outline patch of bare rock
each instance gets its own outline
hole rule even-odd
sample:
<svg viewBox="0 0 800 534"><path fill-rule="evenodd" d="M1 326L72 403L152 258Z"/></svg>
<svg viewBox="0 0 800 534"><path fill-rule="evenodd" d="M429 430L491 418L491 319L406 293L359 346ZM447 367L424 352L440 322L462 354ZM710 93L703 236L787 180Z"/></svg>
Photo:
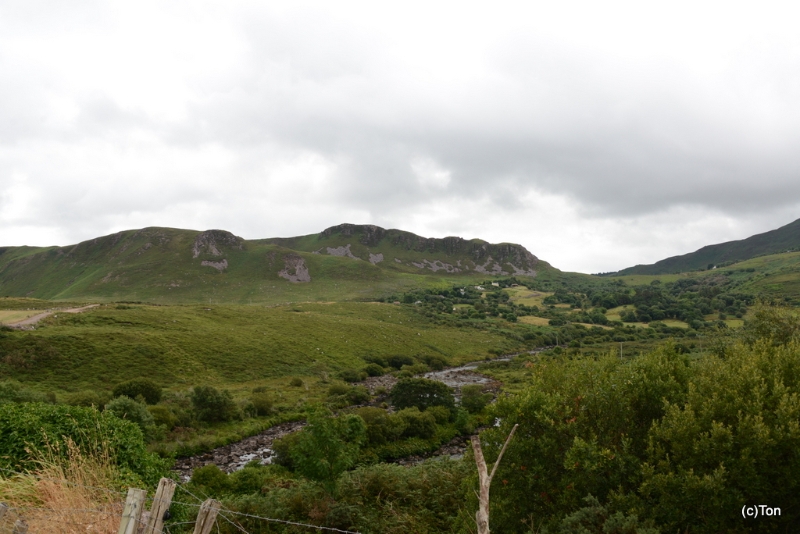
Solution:
<svg viewBox="0 0 800 534"><path fill-rule="evenodd" d="M295 283L307 282L311 282L311 276L303 258L296 254L287 254L284 258L284 269L278 273L279 276Z"/></svg>

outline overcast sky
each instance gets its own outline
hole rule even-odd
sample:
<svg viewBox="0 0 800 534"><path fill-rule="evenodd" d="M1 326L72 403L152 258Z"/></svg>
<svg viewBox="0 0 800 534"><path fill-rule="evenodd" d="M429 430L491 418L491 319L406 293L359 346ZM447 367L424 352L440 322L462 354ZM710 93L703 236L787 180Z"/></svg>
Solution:
<svg viewBox="0 0 800 534"><path fill-rule="evenodd" d="M404 229L429 237L458 236L519 243L560 269L587 272L610 271L773 229L800 217L800 13L790 3L606 2L436 3L388 2L148 2L0 0L0 245L65 245L125 229L158 226L199 229L222 228L246 238L303 235L345 222Z"/></svg>

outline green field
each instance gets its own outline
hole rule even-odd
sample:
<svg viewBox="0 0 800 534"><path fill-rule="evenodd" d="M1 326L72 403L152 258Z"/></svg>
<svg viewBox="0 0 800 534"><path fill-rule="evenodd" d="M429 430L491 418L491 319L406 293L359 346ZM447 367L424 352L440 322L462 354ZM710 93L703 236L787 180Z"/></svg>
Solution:
<svg viewBox="0 0 800 534"><path fill-rule="evenodd" d="M46 318L33 332L5 332L0 340L1 368L3 375L43 389L66 392L88 389L110 390L114 384L136 377L151 377L168 389L179 390L198 384L250 388L289 376L318 377L348 368L359 368L365 365L364 357L403 354L414 356L440 355L454 364L486 357L490 349L511 351L520 344L496 331L435 325L409 307L383 303L304 303L284 306L200 305L172 306L136 305L106 305L78 314Z"/></svg>

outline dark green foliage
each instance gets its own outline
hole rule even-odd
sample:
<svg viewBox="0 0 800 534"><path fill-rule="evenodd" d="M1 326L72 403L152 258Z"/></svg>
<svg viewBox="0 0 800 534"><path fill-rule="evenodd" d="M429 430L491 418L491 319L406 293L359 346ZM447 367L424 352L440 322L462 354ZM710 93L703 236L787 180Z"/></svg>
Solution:
<svg viewBox="0 0 800 534"><path fill-rule="evenodd" d="M102 410L105 405L111 400L111 396L109 393L100 391L82 391L66 395L64 399L64 403L74 406L96 407L98 409Z"/></svg>
<svg viewBox="0 0 800 534"><path fill-rule="evenodd" d="M413 358L409 356L401 355L394 355L387 358L388 365L397 369L401 369L405 365L412 365L415 363Z"/></svg>
<svg viewBox="0 0 800 534"><path fill-rule="evenodd" d="M431 406L443 406L449 409L453 409L455 405L452 389L440 382L430 380L422 378L403 378L397 382L390 392L390 398L393 405L400 409L412 407L416 407L423 410Z"/></svg>
<svg viewBox="0 0 800 534"><path fill-rule="evenodd" d="M54 399L44 393L30 389L15 381L2 381L0 384L0 403L15 402L13 403L32 402L52 403Z"/></svg>
<svg viewBox="0 0 800 534"><path fill-rule="evenodd" d="M232 485L227 475L217 465L211 464L193 470L190 483L200 489L203 493L211 495L221 495L228 492Z"/></svg>
<svg viewBox="0 0 800 534"><path fill-rule="evenodd" d="M436 433L436 419L434 415L427 411L421 413L417 407L412 407L401 410L396 414L405 424L405 428L402 435L404 437L432 438Z"/></svg>
<svg viewBox="0 0 800 534"><path fill-rule="evenodd" d="M793 310L760 304L754 309L749 319L744 322L743 338L750 346L760 340L766 340L777 345L785 345L791 342L800 340L800 319L797 312Z"/></svg>
<svg viewBox="0 0 800 534"><path fill-rule="evenodd" d="M381 376L385 373L384 368L379 365L374 363L369 363L364 369L364 371L368 376L373 377Z"/></svg>
<svg viewBox="0 0 800 534"><path fill-rule="evenodd" d="M135 400L139 396L143 397L146 403L151 405L156 404L161 400L162 392L162 388L150 379L142 378L138 378L121 383L114 387L113 392L113 397L125 396Z"/></svg>
<svg viewBox="0 0 800 534"><path fill-rule="evenodd" d="M156 405L154 406L148 406L147 409L153 418L154 424L157 426L162 426L166 428L166 430L172 430L177 425L179 420L177 416L165 406L161 405Z"/></svg>
<svg viewBox="0 0 800 534"><path fill-rule="evenodd" d="M250 400L252 404L255 415L262 416L266 416L271 414L273 410L273 398L271 394L264 391L251 393Z"/></svg>
<svg viewBox="0 0 800 534"><path fill-rule="evenodd" d="M468 385L461 388L461 406L471 413L480 413L492 399L492 393L483 393L483 387L479 385Z"/></svg>
<svg viewBox="0 0 800 534"><path fill-rule="evenodd" d="M112 453L114 462L125 472L140 477L148 487L154 487L160 477L166 475L171 462L160 459L147 451L141 430L136 424L91 408L34 403L26 404L10 404L0 404L0 467L19 471L35 467L34 458L27 449L38 452L52 447L66 456L66 440L70 439L82 450L87 453L100 452L105 449Z"/></svg>
<svg viewBox="0 0 800 534"><path fill-rule="evenodd" d="M531 387L521 396L500 399L490 414L502 421L501 427L487 430L482 436L488 461L492 461L513 423L521 425L499 468L497 478L505 482L492 490L492 529L510 533L529 532L520 526L522 519L539 518L548 529L573 528L567 532L581 532L581 524L591 532L633 532L653 524L667 532L694 532L698 534L739 531L743 521L729 510L740 510L745 503L768 502L782 509L782 516L747 528L783 531L800 518L800 463L796 459L800 444L800 403L800 344L774 345L770 340L755 339L752 345L731 343L720 357L712 353L694 362L669 345L624 363L613 357L597 360L544 360L530 369ZM588 494L596 497L598 502L587 507L581 502ZM773 319L780 324L787 318L779 315ZM572 513L572 522L560 523Z"/></svg>
<svg viewBox="0 0 800 534"><path fill-rule="evenodd" d="M220 391L211 386L195 386L190 396L192 405L199 420L209 422L220 422L229 421L240 417L240 412L229 391L225 390Z"/></svg>
<svg viewBox="0 0 800 534"><path fill-rule="evenodd" d="M289 385L293 387L302 387L305 385L304 384L303 380L298 377L295 377L290 380Z"/></svg>
<svg viewBox="0 0 800 534"><path fill-rule="evenodd" d="M109 402L105 407L105 412L112 414L121 419L127 420L137 424L147 436L154 424L154 418L148 410L146 405L126 396L120 396Z"/></svg>
<svg viewBox="0 0 800 534"><path fill-rule="evenodd" d="M347 369L340 372L340 376L343 381L352 383L357 382L361 382L366 378L367 374L366 372L360 371L353 369Z"/></svg>
<svg viewBox="0 0 800 534"><path fill-rule="evenodd" d="M309 414L307 426L302 430L289 452L296 471L309 478L321 482L331 494L335 490L336 480L340 474L355 464L360 447L366 442L366 425L360 417L351 414L334 417L327 410L317 409Z"/></svg>
<svg viewBox="0 0 800 534"><path fill-rule="evenodd" d="M354 413L362 418L367 426L367 437L370 445L380 445L400 439L408 425L404 419L396 414L388 414L385 410L374 407L364 407L356 410Z"/></svg>
<svg viewBox="0 0 800 534"><path fill-rule="evenodd" d="M339 383L340 384L333 384L329 387L328 394L328 403L335 408L342 408L348 406L359 404L363 404L369 401L370 397L369 392L364 386L351 386Z"/></svg>
<svg viewBox="0 0 800 534"><path fill-rule="evenodd" d="M659 530L650 526L641 526L636 515L626 516L620 512L612 514L594 497L590 495L584 499L587 505L583 508L564 518L560 526L560 533L565 534L660 534Z"/></svg>
<svg viewBox="0 0 800 534"><path fill-rule="evenodd" d="M436 461L408 467L391 464L381 464L363 467L343 473L337 481L335 501L315 483L287 476L278 466L248 467L227 477L232 480L231 497L224 500L226 507L238 512L259 516L319 525L364 533L396 533L433 534L447 532L463 532L457 528L457 512L463 505L463 479L474 467L465 462ZM301 531L277 524L266 526L262 520L240 516L236 520L248 532L278 532L287 534ZM249 490L261 483L261 491L241 492L248 485L237 482L240 477L250 480ZM224 534L235 534L241 532L223 521L219 526ZM246 471L253 471L245 477Z"/></svg>

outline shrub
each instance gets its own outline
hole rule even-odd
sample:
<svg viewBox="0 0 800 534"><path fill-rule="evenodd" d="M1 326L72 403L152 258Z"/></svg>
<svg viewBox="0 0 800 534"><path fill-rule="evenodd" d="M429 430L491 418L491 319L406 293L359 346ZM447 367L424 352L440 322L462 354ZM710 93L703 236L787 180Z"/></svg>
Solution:
<svg viewBox="0 0 800 534"><path fill-rule="evenodd" d="M111 399L110 394L106 392L88 391L83 391L70 394L65 397L64 402L69 405L74 406L95 407L101 410Z"/></svg>
<svg viewBox="0 0 800 534"><path fill-rule="evenodd" d="M218 496L227 492L231 487L231 483L226 473L222 471L219 467L213 464L210 464L193 470L191 480L191 484L202 489L204 493Z"/></svg>
<svg viewBox="0 0 800 534"><path fill-rule="evenodd" d="M25 387L17 381L4 381L0 383L0 403L9 402L14 402L18 403L25 402L37 402L50 403L54 402L49 395Z"/></svg>
<svg viewBox="0 0 800 534"><path fill-rule="evenodd" d="M361 446L366 440L366 426L362 418L352 414L335 417L326 410L319 409L309 414L307 426L300 432L296 442L289 452L296 470L308 478L320 481L329 493L333 493L338 475L355 464Z"/></svg>
<svg viewBox="0 0 800 534"><path fill-rule="evenodd" d="M162 426L169 430L173 429L177 425L179 420L177 416L164 405L157 405L153 406L148 406L147 409L151 415L156 426Z"/></svg>
<svg viewBox="0 0 800 534"><path fill-rule="evenodd" d="M373 377L381 376L385 373L384 368L379 365L374 363L369 363L364 369L364 371L368 376Z"/></svg>
<svg viewBox="0 0 800 534"><path fill-rule="evenodd" d="M389 366L393 367L399 370L405 365L413 365L414 361L412 357L401 355L389 356L388 361Z"/></svg>
<svg viewBox="0 0 800 534"><path fill-rule="evenodd" d="M304 384L303 380L298 377L295 377L290 380L289 385L292 387L302 387L305 385Z"/></svg>
<svg viewBox="0 0 800 534"><path fill-rule="evenodd" d="M471 413L479 413L483 410L493 397L491 393L483 393L483 387L479 385L468 385L461 388L461 406Z"/></svg>
<svg viewBox="0 0 800 534"><path fill-rule="evenodd" d="M423 410L431 406L443 406L448 409L453 409L455 405L452 389L443 383L422 378L403 378L393 387L390 393L390 398L393 405L400 409L412 407L416 407Z"/></svg>
<svg viewBox="0 0 800 534"><path fill-rule="evenodd" d="M340 372L340 376L344 381L352 383L356 382L360 382L364 380L367 375L365 372L352 369L348 369Z"/></svg>
<svg viewBox="0 0 800 534"><path fill-rule="evenodd" d="M142 378L137 378L121 383L114 387L113 392L113 397L125 396L134 399L141 395L147 404L156 404L161 400L162 394L162 388L150 379Z"/></svg>
<svg viewBox="0 0 800 534"><path fill-rule="evenodd" d="M192 405L198 417L201 421L212 422L223 422L233 420L241 417L239 410L229 391L225 390L220 391L211 386L195 386L190 396Z"/></svg>
<svg viewBox="0 0 800 534"><path fill-rule="evenodd" d="M430 414L434 417L437 424L445 424L450 421L452 416L452 412L443 406L432 406L425 411Z"/></svg>
<svg viewBox="0 0 800 534"><path fill-rule="evenodd" d="M359 404L363 404L369 402L370 398L369 392L366 387L361 386L357 386L349 389L346 395L347 399L351 405Z"/></svg>
<svg viewBox="0 0 800 534"><path fill-rule="evenodd" d="M396 415L404 421L406 426L403 432L403 437L410 437L429 438L435 436L436 432L436 420L433 414L426 412L420 412L416 406L399 411Z"/></svg>
<svg viewBox="0 0 800 534"><path fill-rule="evenodd" d="M401 437L408 425L403 418L394 414L389 414L384 410L374 407L364 407L356 410L354 413L362 418L365 422L367 426L367 437L370 445L380 445L388 442L395 441Z"/></svg>
<svg viewBox="0 0 800 534"><path fill-rule="evenodd" d="M271 415L273 408L273 400L271 394L264 392L259 392L251 395L250 400L256 415L261 416Z"/></svg>
<svg viewBox="0 0 800 534"><path fill-rule="evenodd" d="M155 455L147 451L141 429L134 423L120 419L110 413L100 412L93 408L35 403L23 404L0 404L0 462L0 467L19 471L35 467L34 457L37 451L54 451L63 458L68 458L67 441L71 440L85 454L91 454L101 449L111 452L113 463L130 476L140 477L147 485L155 486L161 476L166 475L171 464L170 460L162 460Z"/></svg>
<svg viewBox="0 0 800 534"><path fill-rule="evenodd" d="M131 421L139 426L145 435L148 435L155 423L154 418L148 410L146 405L126 396L120 396L109 402L105 407L105 411L125 420Z"/></svg>

